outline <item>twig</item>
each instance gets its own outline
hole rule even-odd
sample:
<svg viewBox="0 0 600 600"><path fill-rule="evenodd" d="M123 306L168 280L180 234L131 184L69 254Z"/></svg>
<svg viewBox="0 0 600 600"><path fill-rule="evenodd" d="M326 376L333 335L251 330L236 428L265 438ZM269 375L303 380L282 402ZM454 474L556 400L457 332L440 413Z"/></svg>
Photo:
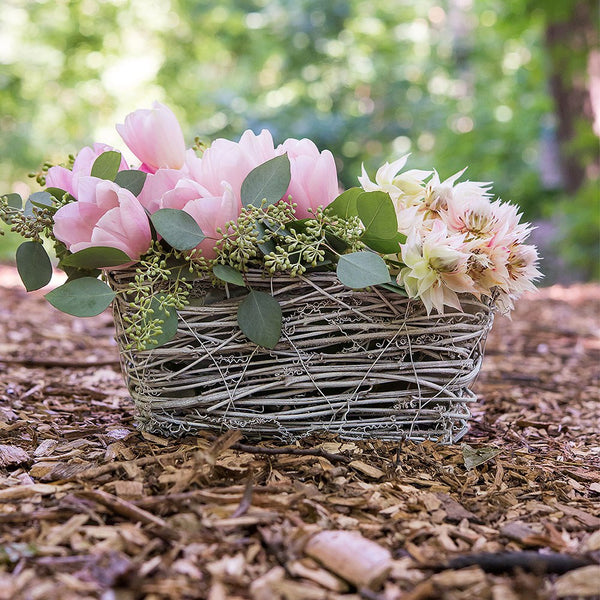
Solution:
<svg viewBox="0 0 600 600"><path fill-rule="evenodd" d="M69 368L91 368L101 366L119 366L120 362L119 359L109 359L92 362L82 361L78 361L70 359L61 360L53 359L4 358L0 358L0 363L40 367L46 367L50 368L54 367Z"/></svg>
<svg viewBox="0 0 600 600"><path fill-rule="evenodd" d="M84 470L77 473L70 477L53 482L58 484L75 480L85 480L92 479L105 474L110 473L122 467L134 465L137 466L144 466L165 459L179 457L183 457L183 452L179 450L169 453L143 457L132 460L115 462Z"/></svg>
<svg viewBox="0 0 600 600"><path fill-rule="evenodd" d="M459 569L476 565L481 567L484 571L497 574L509 572L517 568L538 574L551 573L560 574L595 563L587 557L578 557L566 554L552 553L544 554L531 551L521 552L491 553L484 553L461 556L450 560L447 564L435 566L436 570L451 569Z"/></svg>
<svg viewBox="0 0 600 600"><path fill-rule="evenodd" d="M140 508L129 502L101 490L83 490L75 493L76 495L96 502L104 506L114 513L136 522L140 522L144 524L156 526L156 534L163 539L167 541L173 541L179 539L179 534L173 529L162 519L145 510Z"/></svg>
<svg viewBox="0 0 600 600"><path fill-rule="evenodd" d="M235 443L230 447L233 449L255 454L275 455L284 454L302 456L313 456L325 458L331 462L340 462L347 464L352 460L351 458L343 455L330 453L322 449L306 449L285 447L281 448L268 448L239 443Z"/></svg>
<svg viewBox="0 0 600 600"><path fill-rule="evenodd" d="M252 504L254 481L252 476L249 478L245 488L244 493L239 505L235 511L231 516L231 518L236 518L244 515L248 511Z"/></svg>
<svg viewBox="0 0 600 600"><path fill-rule="evenodd" d="M137 506L149 508L157 504L164 505L168 503L170 507L179 502L186 502L189 500L196 500L208 503L222 503L227 500L232 502L238 500L241 502L246 489L241 486L230 486L222 488L217 487L192 490L185 492L152 496L145 497L134 501ZM271 485L265 486L259 486L253 487L253 495L260 494L273 494L290 492L290 486ZM231 497L225 497L226 493Z"/></svg>

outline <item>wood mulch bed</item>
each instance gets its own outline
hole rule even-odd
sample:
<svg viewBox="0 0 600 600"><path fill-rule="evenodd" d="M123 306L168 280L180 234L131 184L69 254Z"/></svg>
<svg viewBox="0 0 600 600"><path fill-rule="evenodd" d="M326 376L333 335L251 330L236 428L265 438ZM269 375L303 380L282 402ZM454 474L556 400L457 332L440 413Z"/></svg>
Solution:
<svg viewBox="0 0 600 600"><path fill-rule="evenodd" d="M27 599L177 600L186 598L271 600L367 599L371 600L592 598L600 593L600 451L598 386L600 349L599 318L600 286L550 287L523 300L511 320L498 318L488 344L484 368L476 387L481 397L472 427L461 445L446 447L428 443L343 442L329 435L307 439L292 448L263 442L255 446L235 433L171 440L138 433L120 373L110 314L83 320L70 318L52 309L39 293L26 295L11 267L0 267L0 600Z"/></svg>

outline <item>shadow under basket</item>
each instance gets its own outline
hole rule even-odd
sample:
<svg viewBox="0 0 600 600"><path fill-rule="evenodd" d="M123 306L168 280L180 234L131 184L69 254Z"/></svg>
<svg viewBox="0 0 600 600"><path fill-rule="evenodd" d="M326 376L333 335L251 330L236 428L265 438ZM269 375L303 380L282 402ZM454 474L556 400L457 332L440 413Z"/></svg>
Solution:
<svg viewBox="0 0 600 600"><path fill-rule="evenodd" d="M114 315L123 373L137 412L137 425L143 430L165 436L181 436L207 430L239 429L248 437L291 441L321 430L338 434L344 439L433 440L442 443L454 443L466 433L470 416L469 405L477 400L470 388L481 367L485 340L493 321L493 305L466 294L460 297L464 312L451 309L445 314L428 316L423 303L377 287L367 291L354 291L341 284L333 273L316 273L303 277L265 277L261 271L250 271L246 277L252 289L271 293L282 306L283 324L280 341L272 351L250 343L237 326L239 297L204 303L207 293L215 290L208 279L195 280L191 295L194 305L178 311L179 323L176 338L161 347L147 351L127 350L122 316L131 310L120 293L115 302ZM108 276L112 288L123 292L134 273L117 270Z"/></svg>

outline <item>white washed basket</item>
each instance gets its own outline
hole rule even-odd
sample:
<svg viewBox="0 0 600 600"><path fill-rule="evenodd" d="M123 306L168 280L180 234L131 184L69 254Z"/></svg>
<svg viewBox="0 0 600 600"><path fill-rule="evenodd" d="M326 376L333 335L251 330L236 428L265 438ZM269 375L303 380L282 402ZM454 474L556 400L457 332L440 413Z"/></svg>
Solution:
<svg viewBox="0 0 600 600"><path fill-rule="evenodd" d="M126 350L122 315L130 309L122 295L117 296L114 313L124 375L137 411L137 422L143 430L167 436L180 436L206 430L240 429L248 436L292 441L317 431L335 432L345 439L434 440L444 443L454 443L468 431L469 407L477 398L470 388L480 370L485 340L493 321L493 307L470 296L461 296L464 313L452 309L444 315L427 315L422 303L380 288L356 292L342 285L332 273L315 273L301 278L279 277L267 278L258 270L246 274L252 288L270 293L278 300L284 313L281 340L272 351L250 343L237 326L236 314L240 297L180 310L177 337L162 347L144 352ZM209 280L194 281L193 297L198 305L212 288ZM132 274L122 270L110 274L109 281L114 288L122 291Z"/></svg>

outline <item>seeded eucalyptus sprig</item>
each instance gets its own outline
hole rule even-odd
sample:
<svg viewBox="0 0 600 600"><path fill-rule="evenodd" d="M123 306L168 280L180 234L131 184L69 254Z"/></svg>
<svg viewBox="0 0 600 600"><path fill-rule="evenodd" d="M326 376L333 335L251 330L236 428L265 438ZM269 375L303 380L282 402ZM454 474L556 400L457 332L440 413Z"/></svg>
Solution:
<svg viewBox="0 0 600 600"><path fill-rule="evenodd" d="M208 263L200 258L195 257L196 251L184 254L173 249L166 250L160 242L153 242L151 249L135 266L135 276L128 284L124 293L131 311L123 315L123 320L126 324L125 333L128 341L126 347L141 350L152 349L171 339L177 330L177 309L181 309L189 304L189 296L192 285L190 281L199 276L201 271L206 270Z"/></svg>
<svg viewBox="0 0 600 600"><path fill-rule="evenodd" d="M52 188L33 194L25 204L16 193L0 198L0 218L27 240L17 249L17 267L27 290L39 289L48 283L52 274L51 262L41 242L44 236L54 240L58 266L68 274L67 282L45 295L49 302L64 312L77 316L94 316L107 308L118 294L125 300L128 309L123 316L128 349L148 350L168 342L177 332L178 321L177 312L189 304L193 278L210 277L215 285L237 287L236 295L243 295L237 314L240 329L250 340L261 346L272 348L279 342L283 313L276 299L269 294L251 289L246 273L250 269L262 269L266 276L281 274L300 276L314 269L335 271L341 283L353 288L381 285L397 290L389 275L403 238L398 232L394 206L389 196L382 192L365 192L354 188L343 193L325 209L317 208L308 218L296 219L293 198L284 198L290 182L290 162L285 154L267 161L250 172L242 184L241 195L242 208L238 218L217 229L219 239L214 240L216 257L208 260L199 248L206 246L206 236L191 215L180 209L162 208L148 216L152 224L153 240L149 250L132 265L134 273L124 288L115 290L97 278L109 279L108 271L131 263L131 258L122 250L112 247L90 247L73 253L53 236L54 212L75 199L63 190ZM120 171L121 154L110 149L95 160L91 172L93 176L114 182L137 196L145 185L146 173L134 170Z"/></svg>

